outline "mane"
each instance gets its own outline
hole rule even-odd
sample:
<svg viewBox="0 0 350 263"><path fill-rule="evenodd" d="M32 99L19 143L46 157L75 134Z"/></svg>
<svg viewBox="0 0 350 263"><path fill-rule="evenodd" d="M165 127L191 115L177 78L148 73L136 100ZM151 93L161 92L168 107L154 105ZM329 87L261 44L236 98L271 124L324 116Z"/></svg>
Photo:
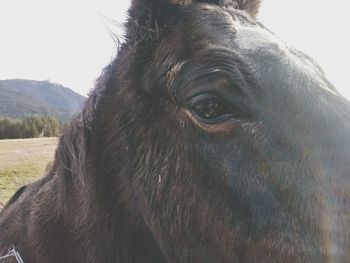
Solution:
<svg viewBox="0 0 350 263"><path fill-rule="evenodd" d="M95 116L98 105L101 99L104 95L110 79L112 75L112 70L114 63L113 61L112 63L105 67L102 74L96 81L95 88L90 93L83 106L82 111L75 116L73 118L69 125L65 128L60 138L58 148L55 157L55 162L53 169L59 167L63 169L63 174L71 176L75 184L79 188L85 185L86 176L86 155L90 136L91 136L94 125Z"/></svg>
<svg viewBox="0 0 350 263"><path fill-rule="evenodd" d="M75 116L64 130L60 138L58 148L55 157L55 163L52 169L64 169L63 174L70 176L78 189L86 184L86 157L89 139L93 132L95 120L96 112L101 101L105 97L113 77L113 73L119 61L123 60L130 65L131 54L135 56L140 52L138 47L143 46L140 50L145 49L146 43L152 43L152 39L158 35L157 26L151 17L143 16L147 13L147 10L140 11L135 3L134 6L129 9L127 23L124 25L126 33L122 38L108 30L117 46L117 54L110 64L105 67L101 75L96 81L95 88L90 91L89 95L82 108L82 111ZM123 44L119 40L123 38ZM114 40L118 37L118 42Z"/></svg>
<svg viewBox="0 0 350 263"><path fill-rule="evenodd" d="M116 78L123 78L123 73L117 70L119 64L122 69L126 68L125 63L130 63L132 57L131 53L134 54L134 48L126 41L122 44L118 45L117 56L104 68L100 77L96 80L94 89L91 90L80 112L75 116L64 130L59 140L58 147L56 151L54 164L52 168L54 172L57 170L62 174L71 178L77 188L80 189L87 184L87 153L89 146L90 139L94 132L96 121L96 115L100 105L106 97L111 95L108 93L116 92L121 87L115 87L114 82Z"/></svg>

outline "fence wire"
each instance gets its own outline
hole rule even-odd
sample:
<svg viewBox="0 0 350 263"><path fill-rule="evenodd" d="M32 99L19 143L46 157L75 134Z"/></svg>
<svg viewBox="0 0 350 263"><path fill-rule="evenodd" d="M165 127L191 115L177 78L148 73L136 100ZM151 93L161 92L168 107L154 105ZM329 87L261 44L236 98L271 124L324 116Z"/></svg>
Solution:
<svg viewBox="0 0 350 263"><path fill-rule="evenodd" d="M3 259L4 260L11 257L15 257L18 263L24 263L19 253L14 249L10 250L6 255L2 256L0 256L0 263Z"/></svg>

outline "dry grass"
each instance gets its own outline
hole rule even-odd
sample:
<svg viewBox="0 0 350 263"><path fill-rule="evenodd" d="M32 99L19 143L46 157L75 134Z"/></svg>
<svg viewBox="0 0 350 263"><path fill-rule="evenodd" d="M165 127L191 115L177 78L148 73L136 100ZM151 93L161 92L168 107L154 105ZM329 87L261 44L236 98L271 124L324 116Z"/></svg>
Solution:
<svg viewBox="0 0 350 263"><path fill-rule="evenodd" d="M0 206L7 201L20 186L34 181L44 175L45 170L47 166L53 159L55 150L57 146L58 140L57 138L41 138L39 139L11 140L0 140Z"/></svg>

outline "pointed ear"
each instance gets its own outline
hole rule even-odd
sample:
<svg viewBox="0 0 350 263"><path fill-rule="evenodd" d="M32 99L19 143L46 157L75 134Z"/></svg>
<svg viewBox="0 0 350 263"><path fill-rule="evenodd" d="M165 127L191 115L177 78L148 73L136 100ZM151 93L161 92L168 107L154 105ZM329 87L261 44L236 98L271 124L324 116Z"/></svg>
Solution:
<svg viewBox="0 0 350 263"><path fill-rule="evenodd" d="M132 0L131 6L129 10L129 18L127 24L126 23L127 33L126 38L136 41L139 39L144 39L148 35L157 34L158 30L168 21L177 10L181 9L181 7L197 3L210 3L222 6L232 6L237 9L243 10L249 13L254 19L257 14L260 6L261 0Z"/></svg>
<svg viewBox="0 0 350 263"><path fill-rule="evenodd" d="M129 10L129 21L128 26L132 27L132 24L136 25L140 28L154 30L168 20L172 13L181 6L192 4L192 0L132 0L130 9Z"/></svg>
<svg viewBox="0 0 350 263"><path fill-rule="evenodd" d="M238 6L238 9L243 10L244 10L250 14L251 16L255 18L258 13L261 4L261 0L237 0L233 1L236 2ZM224 1L226 0L221 0Z"/></svg>
<svg viewBox="0 0 350 263"><path fill-rule="evenodd" d="M162 17L167 15L167 12L171 11L171 10L180 6L183 6L191 4L194 1L190 0L132 0L130 11L131 9L131 12L136 12L140 14L147 15L150 19L153 18L158 19Z"/></svg>
<svg viewBox="0 0 350 263"><path fill-rule="evenodd" d="M129 9L129 15L128 20L126 24L126 39L130 40L134 43L138 43L143 40L147 41L154 36L157 36L159 30L181 7L186 6L191 4L196 0L131 0L131 6Z"/></svg>

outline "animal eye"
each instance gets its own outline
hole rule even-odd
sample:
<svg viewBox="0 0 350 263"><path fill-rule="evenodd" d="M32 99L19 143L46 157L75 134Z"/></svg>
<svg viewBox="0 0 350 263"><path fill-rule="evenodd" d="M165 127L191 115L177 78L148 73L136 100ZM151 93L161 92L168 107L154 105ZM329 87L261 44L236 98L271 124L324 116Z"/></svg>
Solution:
<svg viewBox="0 0 350 263"><path fill-rule="evenodd" d="M221 122L226 120L232 116L231 112L227 106L219 99L215 96L211 95L201 95L196 97L191 100L192 109L192 113L193 113L195 117L201 121L209 124L213 124Z"/></svg>

